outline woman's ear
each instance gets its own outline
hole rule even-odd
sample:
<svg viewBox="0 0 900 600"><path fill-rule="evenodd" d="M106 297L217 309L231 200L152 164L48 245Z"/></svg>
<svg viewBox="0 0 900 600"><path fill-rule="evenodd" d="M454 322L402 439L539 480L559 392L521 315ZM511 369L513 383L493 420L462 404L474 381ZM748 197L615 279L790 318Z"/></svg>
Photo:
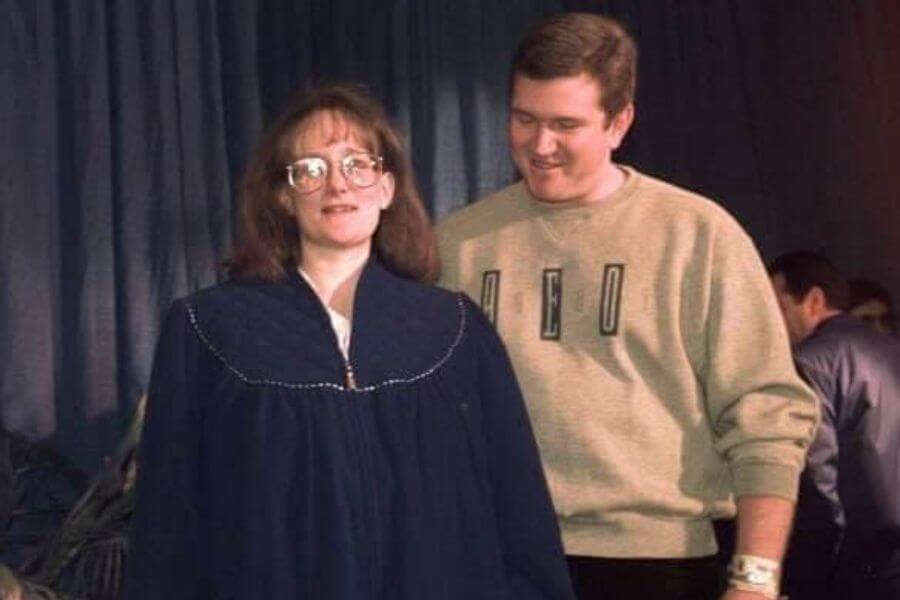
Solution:
<svg viewBox="0 0 900 600"><path fill-rule="evenodd" d="M386 210L392 203L394 198L396 183L395 179L392 173L386 172L382 174L379 184L381 186L382 198L379 205L381 210Z"/></svg>
<svg viewBox="0 0 900 600"><path fill-rule="evenodd" d="M296 216L296 210L294 205L294 201L289 192L286 188L282 188L278 193L278 200L280 204L288 214L292 216Z"/></svg>

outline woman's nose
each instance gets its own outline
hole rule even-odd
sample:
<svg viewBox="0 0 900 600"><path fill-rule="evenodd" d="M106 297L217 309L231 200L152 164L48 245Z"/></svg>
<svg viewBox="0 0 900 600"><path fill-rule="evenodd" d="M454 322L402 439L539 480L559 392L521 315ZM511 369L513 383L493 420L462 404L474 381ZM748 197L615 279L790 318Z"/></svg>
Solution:
<svg viewBox="0 0 900 600"><path fill-rule="evenodd" d="M326 175L326 190L333 193L341 193L347 190L348 186L348 182L339 165L330 164Z"/></svg>

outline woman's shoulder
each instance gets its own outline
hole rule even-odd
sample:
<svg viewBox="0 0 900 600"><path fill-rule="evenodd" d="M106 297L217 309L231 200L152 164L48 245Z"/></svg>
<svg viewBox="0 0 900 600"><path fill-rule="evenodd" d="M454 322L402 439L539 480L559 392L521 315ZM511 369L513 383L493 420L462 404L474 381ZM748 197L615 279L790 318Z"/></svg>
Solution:
<svg viewBox="0 0 900 600"><path fill-rule="evenodd" d="M460 296L439 288L400 277L375 264L368 266L360 279L354 305L353 331L351 342L351 358L360 383L364 385L376 385L383 380L412 381L431 373L442 365L457 349L465 328L465 310Z"/></svg>
<svg viewBox="0 0 900 600"><path fill-rule="evenodd" d="M284 302L289 298L287 280L270 281L259 279L248 279L242 280L230 279L196 291L180 299L186 306L207 311L217 311L244 310L248 305L255 306L260 302Z"/></svg>
<svg viewBox="0 0 900 600"><path fill-rule="evenodd" d="M322 314L322 310L314 296L286 279L277 281L249 280L230 280L191 294L180 301L197 339L213 356L245 382L304 388L310 382L326 381L333 376L334 351Z"/></svg>
<svg viewBox="0 0 900 600"><path fill-rule="evenodd" d="M426 315L456 309L460 302L460 295L456 293L429 283L419 282L391 273L382 267L378 273L373 268L367 269L361 282L359 295L365 302L371 295L386 303L394 304L414 313Z"/></svg>
<svg viewBox="0 0 900 600"><path fill-rule="evenodd" d="M195 292L180 301L197 336L215 355L247 382L278 382L289 387L309 386L310 382L339 381L334 376L342 367L330 324L319 300L303 280L290 274L284 281L229 281ZM360 278L354 300L350 357L359 387L365 389L420 379L438 369L457 352L463 339L472 326L474 304L460 294L397 276L377 263L366 267Z"/></svg>

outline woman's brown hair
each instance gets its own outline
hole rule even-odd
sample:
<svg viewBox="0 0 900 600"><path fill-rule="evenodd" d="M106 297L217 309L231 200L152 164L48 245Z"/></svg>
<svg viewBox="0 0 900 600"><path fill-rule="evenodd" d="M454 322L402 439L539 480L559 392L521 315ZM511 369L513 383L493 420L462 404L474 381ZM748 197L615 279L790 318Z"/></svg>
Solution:
<svg viewBox="0 0 900 600"><path fill-rule="evenodd" d="M290 155L290 144L304 120L319 112L330 112L345 120L373 146L369 150L383 157L383 169L394 176L395 194L390 206L381 213L380 221L373 238L373 255L389 270L403 277L428 283L436 281L440 270L435 241L429 218L416 187L411 164L400 139L379 102L373 98L363 86L352 84L325 84L303 91L294 96L280 116L266 132L250 157L241 185L237 242L226 264L230 276L237 279L258 279L275 280L284 277L286 268L300 264L301 236L295 218L286 211L279 199L287 180L286 165L295 158Z"/></svg>

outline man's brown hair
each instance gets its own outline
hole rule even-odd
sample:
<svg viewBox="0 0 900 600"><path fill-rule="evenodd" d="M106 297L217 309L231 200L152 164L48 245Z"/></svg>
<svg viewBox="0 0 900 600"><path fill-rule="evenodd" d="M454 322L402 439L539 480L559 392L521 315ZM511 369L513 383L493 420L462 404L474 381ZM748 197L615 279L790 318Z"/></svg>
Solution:
<svg viewBox="0 0 900 600"><path fill-rule="evenodd" d="M802 302L813 287L818 287L822 290L828 308L842 311L846 309L849 298L849 289L846 280L841 272L826 258L821 254L805 251L798 251L780 255L766 266L771 278L781 274L785 282L785 291L797 302Z"/></svg>
<svg viewBox="0 0 900 600"><path fill-rule="evenodd" d="M540 22L528 32L520 43L514 56L510 77L510 91L517 75L523 75L532 79L543 80L587 74L599 83L601 91L601 106L610 122L620 111L633 102L637 76L637 48L632 38L619 23L609 18L589 13L565 13L552 16Z"/></svg>

